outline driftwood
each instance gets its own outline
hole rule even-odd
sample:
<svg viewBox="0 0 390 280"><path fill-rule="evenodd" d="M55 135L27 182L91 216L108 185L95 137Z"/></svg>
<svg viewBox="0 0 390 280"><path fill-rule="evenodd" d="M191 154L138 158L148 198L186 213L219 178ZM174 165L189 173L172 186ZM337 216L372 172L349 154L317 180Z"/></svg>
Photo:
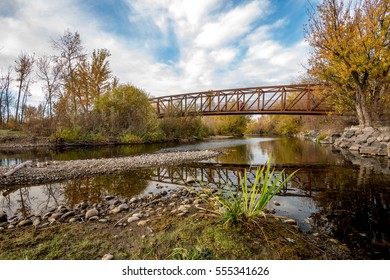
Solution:
<svg viewBox="0 0 390 280"><path fill-rule="evenodd" d="M27 161L25 162L24 162L18 165L4 174L3 177L7 177L11 175L21 169L31 164L33 162L31 161Z"/></svg>

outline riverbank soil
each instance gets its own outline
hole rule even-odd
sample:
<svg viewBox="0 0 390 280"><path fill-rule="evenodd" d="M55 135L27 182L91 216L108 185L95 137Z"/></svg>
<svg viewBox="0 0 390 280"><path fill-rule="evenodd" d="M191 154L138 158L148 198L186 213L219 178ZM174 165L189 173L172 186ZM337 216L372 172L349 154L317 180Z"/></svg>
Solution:
<svg viewBox="0 0 390 280"><path fill-rule="evenodd" d="M294 222L283 217L269 216L260 218L251 224L223 225L218 217L211 212L211 204L201 199L195 194L185 189L167 192L163 190L161 193L127 201L120 201L113 197L107 197L105 205L90 205L83 203L72 209L61 206L40 217L30 217L16 223L0 228L0 259L158 259L308 259L351 259L350 251L343 245L318 233L313 235L302 233Z"/></svg>
<svg viewBox="0 0 390 280"><path fill-rule="evenodd" d="M32 148L41 147L49 147L50 145L49 137L40 137L27 134L21 131L5 130L0 130L0 150L4 151L11 150L15 150Z"/></svg>

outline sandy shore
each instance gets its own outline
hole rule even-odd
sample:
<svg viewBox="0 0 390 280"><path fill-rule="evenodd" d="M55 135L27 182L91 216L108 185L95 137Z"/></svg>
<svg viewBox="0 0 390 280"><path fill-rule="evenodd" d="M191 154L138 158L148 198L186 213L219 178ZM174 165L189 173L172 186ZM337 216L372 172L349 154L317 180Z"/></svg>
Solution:
<svg viewBox="0 0 390 280"><path fill-rule="evenodd" d="M118 173L141 168L157 167L163 165L171 165L194 161L202 160L214 157L220 154L220 152L206 150L204 151L192 151L164 153L148 154L130 157L110 158L84 160L62 161L34 162L18 170L9 176L4 175L9 171L16 167L14 166L0 167L0 188L4 186L40 184L53 182L84 177Z"/></svg>

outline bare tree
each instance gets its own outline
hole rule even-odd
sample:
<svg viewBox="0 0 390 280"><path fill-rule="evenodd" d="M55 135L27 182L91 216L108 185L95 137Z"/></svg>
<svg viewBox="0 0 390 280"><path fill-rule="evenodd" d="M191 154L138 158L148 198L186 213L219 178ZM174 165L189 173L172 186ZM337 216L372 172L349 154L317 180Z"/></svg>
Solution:
<svg viewBox="0 0 390 280"><path fill-rule="evenodd" d="M61 83L62 64L56 60L53 56L43 56L37 59L37 75L44 83L42 88L45 93L45 101L43 113L45 116L46 107L48 107L48 115L51 120L53 117L53 104L55 101L54 99L59 92L60 91Z"/></svg>
<svg viewBox="0 0 390 280"><path fill-rule="evenodd" d="M22 52L15 61L16 65L15 66L15 71L17 75L16 81L19 83L18 88L18 93L16 105L15 120L16 125L19 119L22 120L22 113L19 118L19 109L26 103L29 92L29 86L32 81L31 78L31 74L33 70L34 62L34 55L30 55ZM23 94L22 101L21 98L22 92Z"/></svg>
<svg viewBox="0 0 390 280"><path fill-rule="evenodd" d="M10 86L12 82L11 71L12 71L10 66L7 71L8 72L5 72L1 71L0 78L0 124L4 123L8 124L10 116L10 106L12 98L12 96L10 90Z"/></svg>
<svg viewBox="0 0 390 280"><path fill-rule="evenodd" d="M86 56L79 33L75 32L73 33L68 30L57 40L52 40L52 45L53 49L60 52L59 56L56 57L58 63L62 65L62 69L61 78L63 82L63 90L61 98L60 103L66 105L65 107L72 106L72 111L71 118L75 118L77 111L77 104L76 95L74 94L77 90L76 85L76 74L75 72L78 65ZM66 112L66 108L62 108L58 111Z"/></svg>

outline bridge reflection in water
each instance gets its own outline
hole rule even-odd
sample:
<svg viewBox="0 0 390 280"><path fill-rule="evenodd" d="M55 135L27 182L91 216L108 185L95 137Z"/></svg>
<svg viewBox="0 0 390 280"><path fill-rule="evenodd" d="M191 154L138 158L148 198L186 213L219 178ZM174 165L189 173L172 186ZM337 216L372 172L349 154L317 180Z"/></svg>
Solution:
<svg viewBox="0 0 390 280"><path fill-rule="evenodd" d="M255 166L228 164L194 163L196 164L190 164L178 166L173 166L159 167L153 170L152 180L169 184L186 185L189 178L193 178L197 181L214 188L220 189L225 187L236 189L239 185L239 178L243 175L246 169L247 180L250 186L253 185L256 176L256 172L259 166ZM323 170L325 165L311 166L304 166L295 165L291 166L275 166L275 176L283 169L285 170L280 180L284 180L291 173L298 169L300 170L293 176L292 180L281 189L279 195L286 196L294 196L311 197L314 189L312 185L316 171Z"/></svg>

